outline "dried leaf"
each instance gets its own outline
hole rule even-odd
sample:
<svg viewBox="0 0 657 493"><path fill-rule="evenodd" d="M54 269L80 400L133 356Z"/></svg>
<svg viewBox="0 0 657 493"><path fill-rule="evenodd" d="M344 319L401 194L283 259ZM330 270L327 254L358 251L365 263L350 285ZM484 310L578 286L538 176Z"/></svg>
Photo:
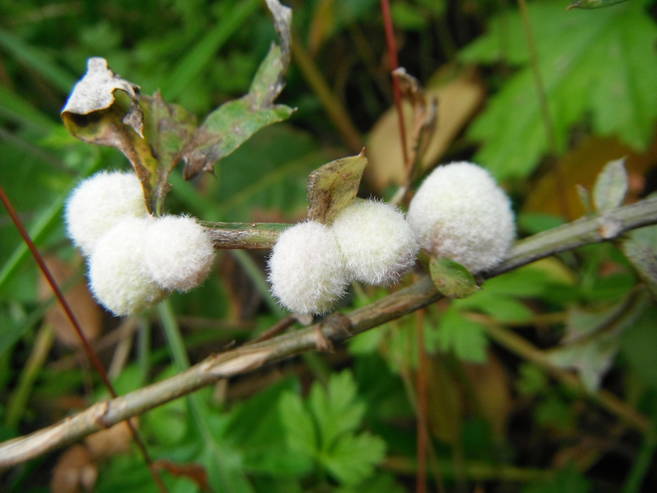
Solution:
<svg viewBox="0 0 657 493"><path fill-rule="evenodd" d="M409 152L412 152L412 146L426 145L426 149L421 152L420 169L425 170L436 164L463 127L470 119L484 98L484 90L472 69L466 69L448 81L444 82L443 69L432 79L439 80L435 83L430 82L424 96L427 101L438 100L436 123L421 141L408 138ZM368 141L368 156L371 162L366 175L369 182L376 190L381 191L391 184L402 185L405 179L398 125L395 109L391 108L380 118L371 131ZM408 130L418 127L413 122L413 106L405 100L403 107L405 125Z"/></svg>
<svg viewBox="0 0 657 493"><path fill-rule="evenodd" d="M615 208L621 205L626 195L628 188L628 180L627 173L625 169L625 158L621 158L607 163L597 178L593 191L593 199L597 211L602 213Z"/></svg>
<svg viewBox="0 0 657 493"><path fill-rule="evenodd" d="M90 452L94 459L100 461L112 456L128 452L131 447L132 438L130 430L126 422L121 422L107 429L94 433L86 437L85 442ZM134 427L138 427L138 422L137 418L132 418L131 421Z"/></svg>
<svg viewBox="0 0 657 493"><path fill-rule="evenodd" d="M276 0L267 0L267 4L274 18L275 26L280 38L280 46L273 43L267 56L260 66L253 80L248 94L237 100L227 102L210 114L195 134L182 156L185 161L184 178L189 179L204 171L212 171L217 161L229 155L255 133L264 127L288 119L294 110L284 105L274 105L273 102L284 87L284 77L290 61L291 25L291 9L283 6Z"/></svg>
<svg viewBox="0 0 657 493"><path fill-rule="evenodd" d="M65 451L59 458L54 468L52 478L50 484L50 490L54 493L79 493L89 491L93 491L98 475L98 469L90 453L87 448L81 445L74 445Z"/></svg>
<svg viewBox="0 0 657 493"><path fill-rule="evenodd" d="M367 159L362 150L359 155L339 159L326 164L311 173L308 178L308 219L318 221L324 224L330 224L341 210L350 204L357 194L362 175L367 164Z"/></svg>
<svg viewBox="0 0 657 493"><path fill-rule="evenodd" d="M147 205L151 210L151 176L157 175L158 164L143 134L144 127L142 110L139 104L139 87L115 75L109 68L106 59L95 57L88 60L87 73L75 86L61 114L64 124L71 134L86 142L114 147L122 151L131 163L142 184Z"/></svg>
<svg viewBox="0 0 657 493"><path fill-rule="evenodd" d="M433 357L427 356L428 370L428 392L429 406L427 415L429 428L432 434L437 438L447 443L456 444L461 438L464 411L463 410L464 404L460 394L460 390L457 386L458 379L446 364L446 360L441 354Z"/></svg>
<svg viewBox="0 0 657 493"><path fill-rule="evenodd" d="M513 401L511 393L511 382L508 372L498 357L490 351L484 364L463 363L464 369L469 381L469 385L476 396L475 412L480 412L489 421L496 436L500 439L506 437L506 428L513 406ZM465 401L471 403L472 399Z"/></svg>
<svg viewBox="0 0 657 493"><path fill-rule="evenodd" d="M625 240L622 245L623 251L635 268L640 276L648 286L654 297L657 299L657 226L652 226L632 231L629 235L629 239Z"/></svg>
<svg viewBox="0 0 657 493"><path fill-rule="evenodd" d="M212 491L208 481L208 475L206 469L202 465L191 463L178 463L167 460L161 459L155 462L156 467L159 469L163 469L174 476L187 478L194 482L202 492Z"/></svg>
<svg viewBox="0 0 657 493"><path fill-rule="evenodd" d="M478 290L479 287L473 275L462 265L450 259L443 257L438 258L432 258L429 265L430 275L438 291L445 296L449 298L463 298L469 296Z"/></svg>
<svg viewBox="0 0 657 493"><path fill-rule="evenodd" d="M75 275L75 270L55 256L46 256L45 261L52 275L62 290L86 337L91 341L96 340L102 331L102 311L91 295L83 279L71 285ZM46 322L53 327L57 340L66 346L75 347L81 346L81 342L74 328L59 303L55 302L47 311L45 317ZM47 300L52 298L53 294L50 286L43 275L39 275L38 294L40 300Z"/></svg>
<svg viewBox="0 0 657 493"><path fill-rule="evenodd" d="M626 167L630 175L630 196L636 196L642 189L642 177L654 164L657 157L657 140L654 141L650 149L644 153L637 153L617 139L609 137L586 137L579 141L575 148L567 152L559 161L558 166L552 166L545 175L530 183L528 189L531 190L523 207L523 211L541 212L558 215L562 213L560 205L560 195L565 195L571 210L571 218L576 218L587 212L582 205L577 193L577 185L585 186L589 191L593 189L594 184L601 170L606 163L620 156L627 156ZM558 175L557 168L563 171L560 178Z"/></svg>

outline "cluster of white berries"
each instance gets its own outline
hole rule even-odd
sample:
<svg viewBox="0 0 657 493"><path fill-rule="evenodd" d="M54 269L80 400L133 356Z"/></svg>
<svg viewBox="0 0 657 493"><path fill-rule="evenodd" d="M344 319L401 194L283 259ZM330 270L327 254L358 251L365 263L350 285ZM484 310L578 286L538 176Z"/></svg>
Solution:
<svg viewBox="0 0 657 493"><path fill-rule="evenodd" d="M419 248L414 235L404 217L395 207L381 202L357 200L339 213L331 226L326 226L314 221L309 221L295 225L282 233L273 249L269 262L269 277L274 294L285 307L297 313L325 313L343 295L349 282L360 281L368 284L381 285L392 282L413 265Z"/></svg>
<svg viewBox="0 0 657 493"><path fill-rule="evenodd" d="M134 173L102 172L82 182L71 194L66 207L66 219L68 234L88 259L90 286L97 300L117 316L127 315L143 309L162 299L172 290L186 291L200 284L209 273L214 256L213 244L205 231L192 217L180 216L152 217L146 209L141 185Z"/></svg>
<svg viewBox="0 0 657 493"><path fill-rule="evenodd" d="M344 293L349 282L358 281L374 285L390 284L413 266L420 246L435 256L452 258L474 272L481 272L493 267L504 259L515 237L514 219L509 199L488 172L476 165L464 161L439 167L427 177L411 202L407 219L395 207L381 202L357 200L340 212L332 225L326 226L314 221L297 224L282 233L273 249L269 262L269 278L273 292L282 305L295 312L319 314L327 312Z"/></svg>

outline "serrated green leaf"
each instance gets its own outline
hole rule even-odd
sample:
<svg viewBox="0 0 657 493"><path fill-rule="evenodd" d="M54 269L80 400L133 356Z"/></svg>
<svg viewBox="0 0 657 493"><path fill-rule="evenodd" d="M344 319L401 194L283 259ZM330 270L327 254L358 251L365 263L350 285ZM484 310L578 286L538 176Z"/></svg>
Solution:
<svg viewBox="0 0 657 493"><path fill-rule="evenodd" d="M593 191L593 197L595 206L597 211L602 213L615 208L621 205L626 195L628 187L628 177L624 166L625 158L608 162L598 176Z"/></svg>
<svg viewBox="0 0 657 493"><path fill-rule="evenodd" d="M291 392L286 392L281 398L279 402L279 411L282 422L286 430L286 437L288 445L291 449L302 453L310 457L313 457L318 447L318 442L313 422L300 397L296 394Z"/></svg>
<svg viewBox="0 0 657 493"><path fill-rule="evenodd" d="M363 172L367 163L367 159L362 152L358 155L339 159L323 165L309 175L307 188L308 204L308 218L326 224L330 224L340 211L351 203L357 194Z"/></svg>
<svg viewBox="0 0 657 493"><path fill-rule="evenodd" d="M440 258L432 258L429 265L430 276L436 288L440 293L449 298L463 298L471 295L480 289L473 275L463 266L459 263L444 257Z"/></svg>
<svg viewBox="0 0 657 493"><path fill-rule="evenodd" d="M280 45L273 44L254 77L248 94L237 100L227 102L211 113L197 131L183 156L185 162L184 175L186 179L190 179L203 171L212 171L217 161L229 155L256 132L267 126L288 119L294 110L284 105L274 105L273 102L285 86L283 77L289 65L291 34L290 30L292 14L290 9L281 5L277 0L267 0L267 4L274 17L274 23L280 38Z"/></svg>
<svg viewBox="0 0 657 493"><path fill-rule="evenodd" d="M590 393L597 390L603 377L609 369L618 351L622 332L628 327L632 325L645 309L646 301L644 297L638 296L623 301L601 312L587 313L581 310L574 310L569 318L566 330L565 344L556 349L549 351L548 358L553 364L562 368L575 368L578 372L585 387Z"/></svg>
<svg viewBox="0 0 657 493"><path fill-rule="evenodd" d="M369 433L362 433L358 435L348 434L342 436L331 450L329 455L323 457L323 464L341 483L352 484L362 481L373 473L375 465L385 457L385 442L380 438Z"/></svg>
<svg viewBox="0 0 657 493"><path fill-rule="evenodd" d="M657 59L653 48L657 35L657 26L645 12L641 2L628 2L615 8L596 11L594 15L582 12L567 12L559 2L530 2L529 9L540 62L540 70L554 123L558 152L564 151L570 127L591 113L594 132L600 135L617 135L633 148L641 150L647 147L652 138L657 114ZM463 61L488 63L502 60L522 67L490 101L486 109L471 127L470 136L483 144L475 159L490 168L498 178L523 177L533 171L541 158L548 150L548 142L529 61L527 46L519 12L515 9L495 18L488 33L461 52Z"/></svg>
<svg viewBox="0 0 657 493"><path fill-rule="evenodd" d="M317 421L323 451L331 448L339 437L344 434L356 430L363 417L365 409L364 403L357 401L356 384L350 371L344 371L330 377L326 390L319 385L314 385L310 392L309 405Z"/></svg>
<svg viewBox="0 0 657 493"><path fill-rule="evenodd" d="M438 329L433 335L429 333L427 339L427 346L430 350L436 344L441 350L453 352L458 357L463 360L478 363L482 363L486 361L486 351L488 342L482 325L467 318L459 311L452 307L444 313L440 321Z"/></svg>
<svg viewBox="0 0 657 493"><path fill-rule="evenodd" d="M629 235L629 239L625 240L622 245L623 251L634 267L640 276L648 286L654 297L657 298L657 226L652 226L632 231Z"/></svg>

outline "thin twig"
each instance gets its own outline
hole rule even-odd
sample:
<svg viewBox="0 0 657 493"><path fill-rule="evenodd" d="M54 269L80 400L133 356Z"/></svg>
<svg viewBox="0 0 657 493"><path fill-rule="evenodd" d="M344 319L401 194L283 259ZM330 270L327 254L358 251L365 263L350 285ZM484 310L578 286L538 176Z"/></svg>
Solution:
<svg viewBox="0 0 657 493"><path fill-rule="evenodd" d="M224 378L251 372L263 366L316 348L316 332L318 324L262 342L242 347L210 357L180 374L114 399L96 404L86 410L63 421L25 436L16 438L0 444L0 467L7 467L32 458L79 439L89 434L144 412ZM562 251L615 238L629 230L657 223L657 198L652 198L607 212L604 217L585 218L525 239L517 243L507 260L483 276L489 278ZM336 343L429 305L441 298L428 276L422 276L418 281L369 305L353 311L341 317L340 323L332 323L327 319L321 325L325 336ZM646 417L635 411L630 414L614 404L621 401L605 390L598 401L617 416L643 434L652 428Z"/></svg>
<svg viewBox="0 0 657 493"><path fill-rule="evenodd" d="M38 266L54 293L71 324L74 328L87 356L99 375L101 379L113 398L117 398L117 394L100 359L90 344L70 306L45 262L19 217L4 189L0 185L0 199L5 207L19 233L32 254ZM126 420L127 425L130 430L132 437L149 469L155 483L162 492L168 493L168 490L155 467L147 449L137 430L130 420Z"/></svg>
<svg viewBox="0 0 657 493"><path fill-rule="evenodd" d="M394 76L393 72L399 67L398 60L398 51L394 31L394 27L390 10L389 0L381 0L380 4L385 27L386 41L388 52L393 91L394 100L398 122L401 143L403 164L404 169L407 170L411 165L408 154L406 134L402 103L401 90L398 78Z"/></svg>

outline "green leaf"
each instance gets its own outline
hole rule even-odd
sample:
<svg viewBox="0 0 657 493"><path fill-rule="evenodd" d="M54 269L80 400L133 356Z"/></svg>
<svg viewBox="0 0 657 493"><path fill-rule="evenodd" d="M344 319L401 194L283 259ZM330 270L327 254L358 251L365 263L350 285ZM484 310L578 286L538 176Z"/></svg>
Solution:
<svg viewBox="0 0 657 493"><path fill-rule="evenodd" d="M489 291L484 288L483 290L470 297L465 300L461 300L455 303L454 307L463 310L474 310L488 314L496 320L503 323L512 322L526 322L532 320L533 312L525 304L513 297L502 294L499 294L492 290Z"/></svg>
<svg viewBox="0 0 657 493"><path fill-rule="evenodd" d="M488 341L485 335L483 325L466 318L461 312L452 307L443 314L438 329L434 337L428 332L427 345L429 349L436 343L441 350L453 352L456 356L463 360L478 363L482 363L486 361L486 352Z"/></svg>
<svg viewBox="0 0 657 493"><path fill-rule="evenodd" d="M300 397L296 394L291 392L286 392L279 401L279 410L283 424L286 430L286 435L288 446L293 450L301 452L310 457L314 457L316 451L318 447L318 441L312 419L310 414L306 409Z"/></svg>
<svg viewBox="0 0 657 493"><path fill-rule="evenodd" d="M644 311L646 304L646 299L642 296L636 296L627 299L601 312L586 313L581 310L573 310L570 314L566 329L566 335L563 345L548 353L548 358L554 365L564 368L575 368L578 372L586 389L590 392L596 391L599 387L602 379L609 369L618 351L620 343L620 336L625 329L633 324Z"/></svg>
<svg viewBox="0 0 657 493"><path fill-rule="evenodd" d="M284 87L284 76L289 64L291 35L290 30L292 14L290 9L281 5L277 0L267 0L267 4L273 14L275 25L280 38L281 45L272 44L268 54L255 75L248 94L237 100L227 102L208 115L206 119L194 136L183 157L186 163L184 171L185 178L189 179L204 171L212 171L217 161L229 155L259 130L269 125L288 119L294 110L284 105L274 105L273 102Z"/></svg>
<svg viewBox="0 0 657 493"><path fill-rule="evenodd" d="M593 197L595 206L598 212L602 213L613 209L621 205L626 195L628 187L628 177L624 166L625 158L621 158L607 163L597 178L593 191Z"/></svg>
<svg viewBox="0 0 657 493"><path fill-rule="evenodd" d="M430 275L433 282L439 292L449 298L463 298L471 295L477 291L479 287L473 275L463 266L459 263L444 257L439 258L432 258L429 265Z"/></svg>
<svg viewBox="0 0 657 493"><path fill-rule="evenodd" d="M351 203L357 194L363 172L368 162L362 151L359 155L343 158L327 163L311 173L308 178L307 192L308 200L308 219L318 221L324 224L330 224L340 211Z"/></svg>
<svg viewBox="0 0 657 493"><path fill-rule="evenodd" d="M657 348L657 330L655 330L655 320L657 320L657 309L654 307L650 307L637 322L627 329L621 336L621 352L631 368L641 380L653 389L657 389L657 365L655 365L655 348Z"/></svg>
<svg viewBox="0 0 657 493"><path fill-rule="evenodd" d="M385 457L385 442L380 438L369 433L362 433L358 435L348 434L341 437L332 449L330 454L323 459L326 467L337 479L346 484L353 484L361 481L372 475L375 465Z"/></svg>
<svg viewBox="0 0 657 493"><path fill-rule="evenodd" d="M657 226L652 226L632 231L629 235L629 239L625 240L622 244L623 251L634 267L640 276L648 286L654 297L657 298Z"/></svg>
<svg viewBox="0 0 657 493"><path fill-rule="evenodd" d="M317 421L323 450L331 448L340 436L357 429L363 417L365 409L364 404L356 400L357 394L356 384L350 371L344 371L331 377L325 390L319 385L314 385L310 392L309 405Z"/></svg>
<svg viewBox="0 0 657 493"><path fill-rule="evenodd" d="M537 1L529 4L530 17L535 36L541 74L554 123L558 153L565 149L570 128L590 113L595 134L618 136L634 149L646 149L652 139L657 116L657 57L653 49L657 35L657 26L645 12L641 2L628 2L615 8L598 10L595 14L565 11L562 3L551 1ZM498 178L523 177L533 171L541 158L548 150L548 143L529 60L527 45L518 9L496 16L491 23L489 32L464 49L461 57L464 61L490 63L504 60L521 68L489 102L486 109L471 127L470 136L484 143L474 159L490 168Z"/></svg>

